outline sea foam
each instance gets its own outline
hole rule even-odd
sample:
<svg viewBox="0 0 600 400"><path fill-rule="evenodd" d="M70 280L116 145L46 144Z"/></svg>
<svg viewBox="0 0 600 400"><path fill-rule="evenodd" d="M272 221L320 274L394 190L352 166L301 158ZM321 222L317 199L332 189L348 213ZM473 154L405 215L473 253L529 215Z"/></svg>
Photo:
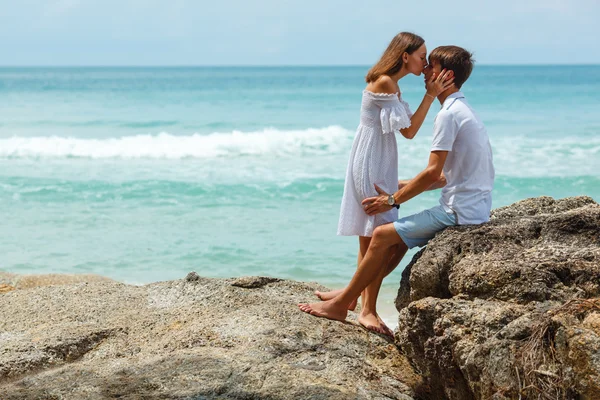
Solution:
<svg viewBox="0 0 600 400"><path fill-rule="evenodd" d="M329 154L347 150L347 143L351 142L353 133L338 126L330 126L322 129L289 130L265 129L261 131L249 132L234 131L227 133L215 133L204 135L177 136L165 132L155 135L139 135L116 138L90 139L67 137L15 137L0 139L0 158L83 158L100 159L111 158L134 159L169 159L244 156L291 156L305 154Z"/></svg>
<svg viewBox="0 0 600 400"><path fill-rule="evenodd" d="M330 175L332 166L338 175L343 177L355 132L338 126L330 126L322 128L295 130L266 129L250 132L236 131L203 135L199 134L180 136L164 132L154 135L140 135L99 139L64 137L15 137L0 139L0 160L66 160L70 159L87 160L117 159L124 160L175 160L186 159L197 160L208 166L216 162L232 162L230 170L255 170L257 166L267 166L271 159L279 159L280 167L307 172L317 169ZM595 176L600 168L600 138L587 136L553 137L544 138L515 135L502 136L491 132L490 137L497 174L511 177L582 176ZM407 178L416 174L426 166L432 137L422 132L414 140L406 140L398 134L399 166L400 176Z"/></svg>

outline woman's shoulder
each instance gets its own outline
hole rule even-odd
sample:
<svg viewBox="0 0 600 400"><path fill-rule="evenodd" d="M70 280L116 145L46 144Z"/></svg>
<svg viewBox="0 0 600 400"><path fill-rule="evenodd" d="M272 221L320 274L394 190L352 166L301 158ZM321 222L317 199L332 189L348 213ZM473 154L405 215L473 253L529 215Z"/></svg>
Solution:
<svg viewBox="0 0 600 400"><path fill-rule="evenodd" d="M375 81L368 84L366 88L367 91L377 94L399 94L399 89L396 82L395 83L393 79L386 75L382 75Z"/></svg>

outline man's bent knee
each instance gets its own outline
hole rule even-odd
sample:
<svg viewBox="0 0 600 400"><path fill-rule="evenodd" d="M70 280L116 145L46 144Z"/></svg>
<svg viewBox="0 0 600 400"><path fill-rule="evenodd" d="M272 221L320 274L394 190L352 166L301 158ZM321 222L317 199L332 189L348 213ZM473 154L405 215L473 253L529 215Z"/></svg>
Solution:
<svg viewBox="0 0 600 400"><path fill-rule="evenodd" d="M371 242L370 247L381 247L386 248L394 246L399 244L403 244L402 240L394 228L393 224L389 223L378 227L374 230Z"/></svg>

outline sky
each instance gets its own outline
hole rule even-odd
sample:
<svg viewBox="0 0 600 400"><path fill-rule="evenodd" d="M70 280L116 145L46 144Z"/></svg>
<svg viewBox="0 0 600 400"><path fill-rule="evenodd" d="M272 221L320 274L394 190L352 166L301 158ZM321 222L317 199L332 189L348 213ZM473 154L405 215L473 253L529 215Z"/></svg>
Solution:
<svg viewBox="0 0 600 400"><path fill-rule="evenodd" d="M429 51L438 45L455 44L474 52L478 64L600 64L600 0L505 0L501 1L469 0L437 1L297 0L212 0L18 0L0 0L0 66L42 66L251 65L371 65L377 60L393 36L402 31L411 31L424 37Z"/></svg>

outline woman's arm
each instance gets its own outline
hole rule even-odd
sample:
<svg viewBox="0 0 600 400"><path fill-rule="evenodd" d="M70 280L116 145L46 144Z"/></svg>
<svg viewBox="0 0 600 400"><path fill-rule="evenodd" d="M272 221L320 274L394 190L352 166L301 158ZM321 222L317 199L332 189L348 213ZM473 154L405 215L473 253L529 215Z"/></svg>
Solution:
<svg viewBox="0 0 600 400"><path fill-rule="evenodd" d="M414 138L422 125L431 105L437 96L452 86L454 78L446 79L447 75L450 72L445 70L436 77L432 76L426 84L426 92L420 105L411 118L411 123L410 127L400 130L401 133L405 138L410 139Z"/></svg>
<svg viewBox="0 0 600 400"><path fill-rule="evenodd" d="M434 190L442 188L447 184L446 179L443 173L443 171L437 181L432 184L427 190L427 191L432 190Z"/></svg>
<svg viewBox="0 0 600 400"><path fill-rule="evenodd" d="M425 94L418 108L415 112L411 118L411 125L407 128L399 130L403 136L408 139L414 138L422 125L431 105L435 99L435 97Z"/></svg>

